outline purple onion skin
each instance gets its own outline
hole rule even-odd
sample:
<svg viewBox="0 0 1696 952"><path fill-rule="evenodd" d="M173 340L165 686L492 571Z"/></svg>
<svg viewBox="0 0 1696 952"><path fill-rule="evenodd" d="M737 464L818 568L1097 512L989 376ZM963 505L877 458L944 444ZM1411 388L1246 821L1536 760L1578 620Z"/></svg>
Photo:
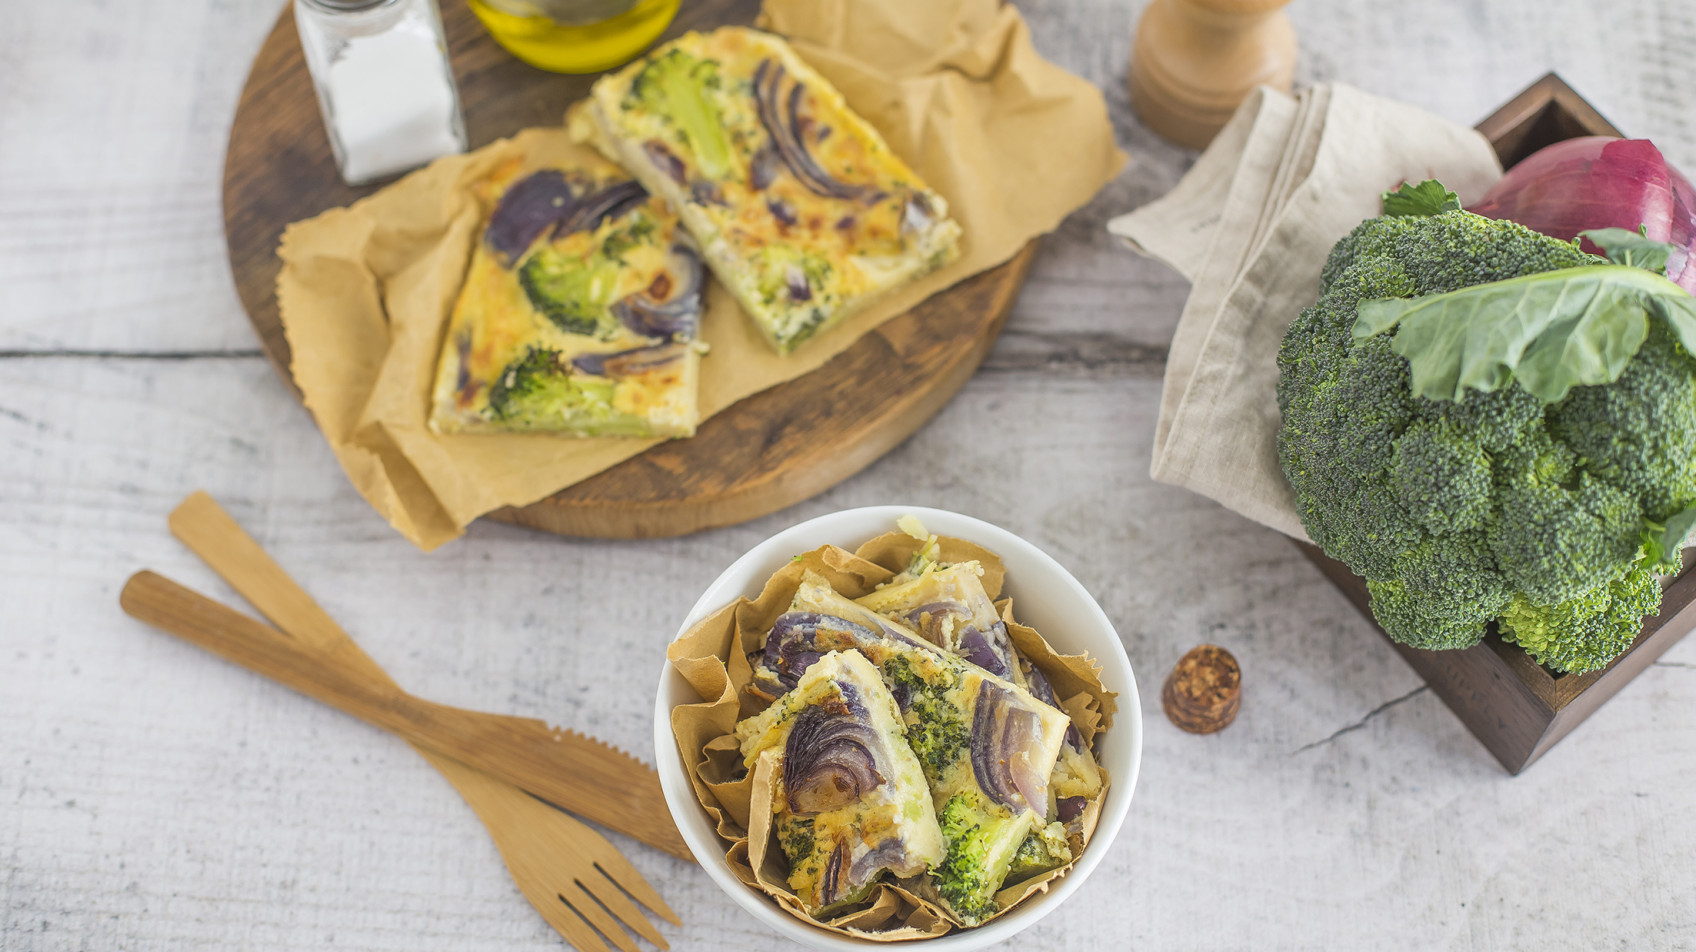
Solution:
<svg viewBox="0 0 1696 952"><path fill-rule="evenodd" d="M1571 241L1582 231L1612 227L1637 231L1640 225L1646 227L1646 238L1675 246L1667 264L1666 277L1696 295L1696 188L1647 140L1593 136L1564 140L1546 147L1519 162L1469 210L1487 217L1511 220L1563 241ZM1583 250L1598 255L1601 250L1585 239Z"/></svg>
<svg viewBox="0 0 1696 952"><path fill-rule="evenodd" d="M809 816L838 809L858 800L886 782L878 768L881 743L877 731L869 723L869 717L850 686L838 684L842 694L839 704L808 706L795 717L785 747L782 772L788 810L794 815Z"/></svg>
<svg viewBox="0 0 1696 952"><path fill-rule="evenodd" d="M700 180L691 183L689 188L691 198L696 204L725 206L726 203L721 190L716 183Z"/></svg>
<svg viewBox="0 0 1696 952"><path fill-rule="evenodd" d="M959 602L933 602L910 609L902 614L901 618L907 625L920 633L929 641L940 646L943 638L942 623L945 619L952 617L965 618L971 614L964 604Z"/></svg>
<svg viewBox="0 0 1696 952"><path fill-rule="evenodd" d="M1051 683L1039 668L1032 665L1026 675L1033 696L1059 711L1066 713L1059 704ZM1074 751L1082 751L1083 747L1081 737L1075 725L1071 723L1068 714L1068 725L1065 735L1065 743Z"/></svg>
<svg viewBox="0 0 1696 952"><path fill-rule="evenodd" d="M1082 814L1087 802L1087 798L1080 796L1059 798L1056 802L1058 817L1061 822L1069 823L1077 819Z"/></svg>
<svg viewBox="0 0 1696 952"><path fill-rule="evenodd" d="M922 193L914 192L908 196L903 206L899 228L903 234L922 232L934 225L936 218L929 202Z"/></svg>
<svg viewBox="0 0 1696 952"><path fill-rule="evenodd" d="M615 184L596 192L583 196L576 207L556 228L553 234L558 237L580 231L591 231L600 226L604 221L620 217L647 200L647 191L637 182L632 180Z"/></svg>
<svg viewBox="0 0 1696 952"><path fill-rule="evenodd" d="M650 161L677 184L684 185L687 181L687 169L682 159L676 155L660 140L649 140L643 144L643 149Z"/></svg>
<svg viewBox="0 0 1696 952"><path fill-rule="evenodd" d="M597 376L621 377L650 372L664 368L682 359L685 355L688 344L673 342L608 354L586 354L573 358L572 365L581 372Z"/></svg>
<svg viewBox="0 0 1696 952"><path fill-rule="evenodd" d="M829 906L841 901L848 893L842 881L842 870L850 847L848 841L844 840L838 842L819 881L819 906Z"/></svg>
<svg viewBox="0 0 1696 952"><path fill-rule="evenodd" d="M911 875L917 872L906 843L897 836L881 842L873 849L854 860L850 868L848 887L850 891L858 890L870 882L886 869L893 869L900 875Z"/></svg>
<svg viewBox="0 0 1696 952"><path fill-rule="evenodd" d="M757 150L751 160L748 174L750 186L756 190L763 190L775 180L780 160L773 147L768 145Z"/></svg>
<svg viewBox="0 0 1696 952"><path fill-rule="evenodd" d="M560 171L546 168L520 180L507 189L498 202L485 232L485 240L490 248L511 261L522 255L540 235L569 216L577 204L576 193Z"/></svg>
<svg viewBox="0 0 1696 952"><path fill-rule="evenodd" d="M488 246L509 261L516 261L545 232L552 239L578 231L592 230L608 219L622 216L647 200L647 192L635 181L619 182L593 193L580 194L581 183L575 185L558 170L544 169L527 176L508 188L497 204L484 235Z"/></svg>
<svg viewBox="0 0 1696 952"><path fill-rule="evenodd" d="M1034 809L1039 798L1035 785L1046 782L1046 777L1036 780L1016 776L1013 758L1039 738L1040 722L1033 712L1014 706L1012 693L985 679L979 686L970 743L970 751L975 777L982 791L993 800L1016 813L1025 809Z"/></svg>
<svg viewBox="0 0 1696 952"><path fill-rule="evenodd" d="M782 87L788 73L783 65L769 58L762 61L756 69L753 82L758 116L770 138L777 155L802 185L819 195L846 200L862 199L871 191L868 187L841 182L824 171L813 158L802 140L802 121L799 108L806 89L799 83L793 83L785 94Z"/></svg>
<svg viewBox="0 0 1696 952"><path fill-rule="evenodd" d="M777 619L766 643L762 666L776 675L778 682L785 691L793 689L806 669L827 651L878 641L878 635L864 626L836 617L814 612L787 612Z"/></svg>
<svg viewBox="0 0 1696 952"><path fill-rule="evenodd" d="M628 328L642 337L688 339L693 337L701 312L701 293L704 280L704 267L700 257L693 248L680 242L672 247L670 272L675 272L678 277L665 300L656 300L645 291L620 299L611 306L611 312Z"/></svg>
<svg viewBox="0 0 1696 952"><path fill-rule="evenodd" d="M786 286L791 302L803 302L810 301L813 296L806 274L799 268L790 265L786 273Z"/></svg>

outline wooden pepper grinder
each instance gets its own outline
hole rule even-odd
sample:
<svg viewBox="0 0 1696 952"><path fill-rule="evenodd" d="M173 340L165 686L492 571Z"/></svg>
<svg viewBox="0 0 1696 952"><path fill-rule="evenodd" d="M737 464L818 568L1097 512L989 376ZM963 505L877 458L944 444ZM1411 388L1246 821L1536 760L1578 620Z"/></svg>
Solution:
<svg viewBox="0 0 1696 952"><path fill-rule="evenodd" d="M1290 0L1151 0L1140 20L1133 45L1128 81L1132 105L1145 123L1159 135L1179 145L1197 149L1205 147L1256 85L1263 84L1288 92L1291 87L1297 51L1295 32L1282 9Z"/></svg>

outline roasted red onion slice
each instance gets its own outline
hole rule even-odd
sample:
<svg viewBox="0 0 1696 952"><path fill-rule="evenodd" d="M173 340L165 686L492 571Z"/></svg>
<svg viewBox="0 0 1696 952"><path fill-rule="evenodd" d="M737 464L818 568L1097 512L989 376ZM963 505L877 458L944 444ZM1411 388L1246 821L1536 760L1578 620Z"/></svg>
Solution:
<svg viewBox="0 0 1696 952"><path fill-rule="evenodd" d="M553 237L598 227L605 220L623 215L647 199L647 192L635 181L620 182L594 193L579 196L580 183L574 185L560 170L544 169L522 179L508 189L497 204L485 233L485 240L491 248L510 261L517 260L544 232Z"/></svg>
<svg viewBox="0 0 1696 952"><path fill-rule="evenodd" d="M879 769L883 745L856 693L848 685L838 684L844 702L834 710L824 705L809 706L796 715L785 746L782 773L788 809L794 815L809 816L841 808L866 795L886 781Z"/></svg>
<svg viewBox="0 0 1696 952"><path fill-rule="evenodd" d="M860 199L876 191L868 186L848 184L836 179L819 166L808 151L802 138L800 108L806 89L799 83L792 83L786 91L783 87L788 73L783 65L769 58L759 63L754 76L754 91L759 119L769 135L776 154L805 187L819 195L846 200Z"/></svg>
<svg viewBox="0 0 1696 952"><path fill-rule="evenodd" d="M936 220L934 212L927 198L922 193L914 192L908 195L903 207L899 229L903 235L922 232L932 227Z"/></svg>
<svg viewBox="0 0 1696 952"><path fill-rule="evenodd" d="M827 651L875 642L879 636L866 627L837 617L814 612L788 612L778 617L766 642L761 668L773 675L780 693L793 689L806 669Z"/></svg>
<svg viewBox="0 0 1696 952"><path fill-rule="evenodd" d="M489 247L511 261L521 256L542 233L567 218L577 206L576 192L560 170L544 169L522 179L508 188L497 204L485 233L485 240Z"/></svg>
<svg viewBox="0 0 1696 952"><path fill-rule="evenodd" d="M818 884L818 897L820 906L830 906L848 897L851 892L843 881L842 873L851 846L846 839L838 842L832 853Z"/></svg>
<svg viewBox="0 0 1696 952"><path fill-rule="evenodd" d="M813 295L808 279L804 271L799 266L789 265L786 271L785 277L787 290L791 301L798 302L805 302L811 300Z"/></svg>
<svg viewBox="0 0 1696 952"><path fill-rule="evenodd" d="M763 190L775 179L778 169L779 159L773 147L767 145L757 150L751 159L748 174L750 186L756 190Z"/></svg>
<svg viewBox="0 0 1696 952"><path fill-rule="evenodd" d="M1070 823L1081 815L1087 803L1087 798L1080 796L1059 798L1056 804L1058 817L1061 822Z"/></svg>
<svg viewBox="0 0 1696 952"><path fill-rule="evenodd" d="M662 142L658 140L649 140L643 144L643 151L653 163L670 178L679 185L685 184L687 180L687 170L683 161Z"/></svg>
<svg viewBox="0 0 1696 952"><path fill-rule="evenodd" d="M955 644L942 646L951 649L971 663L1004 679L1012 680L1012 673L1016 658L1004 623L997 621L986 633L975 626L967 626L954 640ZM971 618L973 612L964 602L944 601L922 605L902 613L901 618L910 626L920 631L929 641L941 645L944 637L943 624L949 617L964 621Z"/></svg>
<svg viewBox="0 0 1696 952"><path fill-rule="evenodd" d="M1013 693L985 679L980 686L976 702L970 745L973 768L979 786L991 799L1016 812L1026 809L1039 809L1046 813L1047 779L1034 768L1030 751L1041 742L1041 722L1035 713L1017 706Z"/></svg>
<svg viewBox="0 0 1696 952"><path fill-rule="evenodd" d="M900 617L908 626L918 631L928 640L942 647L943 637L943 623L950 617L965 619L970 616L970 610L961 602L932 602L906 611Z"/></svg>
<svg viewBox="0 0 1696 952"><path fill-rule="evenodd" d="M794 688L801 674L823 654L831 650L876 645L891 640L914 647L930 648L884 622L876 631L858 623L822 613L798 611L780 615L768 636L760 664L755 673L756 685L773 697ZM896 691L897 701L905 711L904 692Z"/></svg>
<svg viewBox="0 0 1696 952"><path fill-rule="evenodd" d="M693 247L681 241L671 246L668 273L676 276L664 295L655 298L651 288L612 303L610 310L627 328L640 335L652 338L692 338L701 313L701 295L704 278L704 268L700 257Z"/></svg>
<svg viewBox="0 0 1696 952"><path fill-rule="evenodd" d="M788 203L780 199L768 199L766 204L773 217L781 224L787 226L794 226L798 220L793 207Z"/></svg>
<svg viewBox="0 0 1696 952"><path fill-rule="evenodd" d="M604 221L621 216L646 200L647 192L640 183L632 180L619 183L582 197L568 216L563 219L553 233L557 237L580 231L592 231Z"/></svg>
<svg viewBox="0 0 1696 952"><path fill-rule="evenodd" d="M1041 670L1032 665L1027 672L1027 679L1032 695L1057 710L1064 711L1060 706L1051 683ZM1082 750L1081 737L1075 726L1069 722L1065 736L1065 743L1074 750Z"/></svg>
<svg viewBox="0 0 1696 952"><path fill-rule="evenodd" d="M916 867L906 843L897 837L884 840L873 849L855 859L850 868L850 889L858 889L871 881L884 870L889 869L903 876L915 874L923 869L922 864Z"/></svg>
<svg viewBox="0 0 1696 952"><path fill-rule="evenodd" d="M664 367L683 358L689 345L680 341L608 354L585 354L573 358L572 365L581 372L598 376L621 377L650 372Z"/></svg>

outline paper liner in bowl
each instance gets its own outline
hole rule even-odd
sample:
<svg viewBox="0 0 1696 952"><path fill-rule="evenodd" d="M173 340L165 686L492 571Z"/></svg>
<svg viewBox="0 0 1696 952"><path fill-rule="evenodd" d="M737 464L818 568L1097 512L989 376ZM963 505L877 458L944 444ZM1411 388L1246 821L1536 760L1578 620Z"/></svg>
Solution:
<svg viewBox="0 0 1696 952"><path fill-rule="evenodd" d="M922 896L915 881L884 881L851 909L825 921L812 919L786 883L787 865L780 849L774 849L769 835L773 813L775 751L761 756L752 771L745 769L733 731L737 722L762 710L766 704L746 690L754 675L748 655L760 649L779 615L787 610L806 571L817 572L844 596L858 599L901 572L923 542L903 532L889 532L864 543L854 553L830 544L798 556L771 576L756 599L740 598L699 621L671 644L667 659L703 700L673 708L670 720L689 782L725 845L727 864L740 881L771 898L780 908L811 925L830 932L875 941L899 941L932 938L964 928L941 907ZM1112 725L1117 695L1102 684L1099 665L1087 655L1061 655L1034 629L1014 622L1012 599L1000 599L1006 571L998 555L966 540L941 536L937 556L944 562L976 561L983 567L983 586L1002 612L1015 647L1047 676L1086 745ZM1072 836L1073 861L998 892L998 910L992 920L1046 889L1076 864L1095 829L1111 778L1102 768L1103 790L1085 806L1079 833Z"/></svg>

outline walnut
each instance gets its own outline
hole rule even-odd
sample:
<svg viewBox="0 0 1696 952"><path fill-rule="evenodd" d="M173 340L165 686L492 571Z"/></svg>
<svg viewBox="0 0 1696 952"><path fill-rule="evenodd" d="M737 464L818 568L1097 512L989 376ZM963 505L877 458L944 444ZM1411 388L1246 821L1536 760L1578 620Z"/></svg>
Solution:
<svg viewBox="0 0 1696 952"><path fill-rule="evenodd" d="M1212 645L1200 645L1184 655L1166 678L1161 695L1163 709L1174 725L1190 733L1213 733L1229 725L1238 713L1241 701L1241 673L1236 659L1225 649Z"/></svg>

